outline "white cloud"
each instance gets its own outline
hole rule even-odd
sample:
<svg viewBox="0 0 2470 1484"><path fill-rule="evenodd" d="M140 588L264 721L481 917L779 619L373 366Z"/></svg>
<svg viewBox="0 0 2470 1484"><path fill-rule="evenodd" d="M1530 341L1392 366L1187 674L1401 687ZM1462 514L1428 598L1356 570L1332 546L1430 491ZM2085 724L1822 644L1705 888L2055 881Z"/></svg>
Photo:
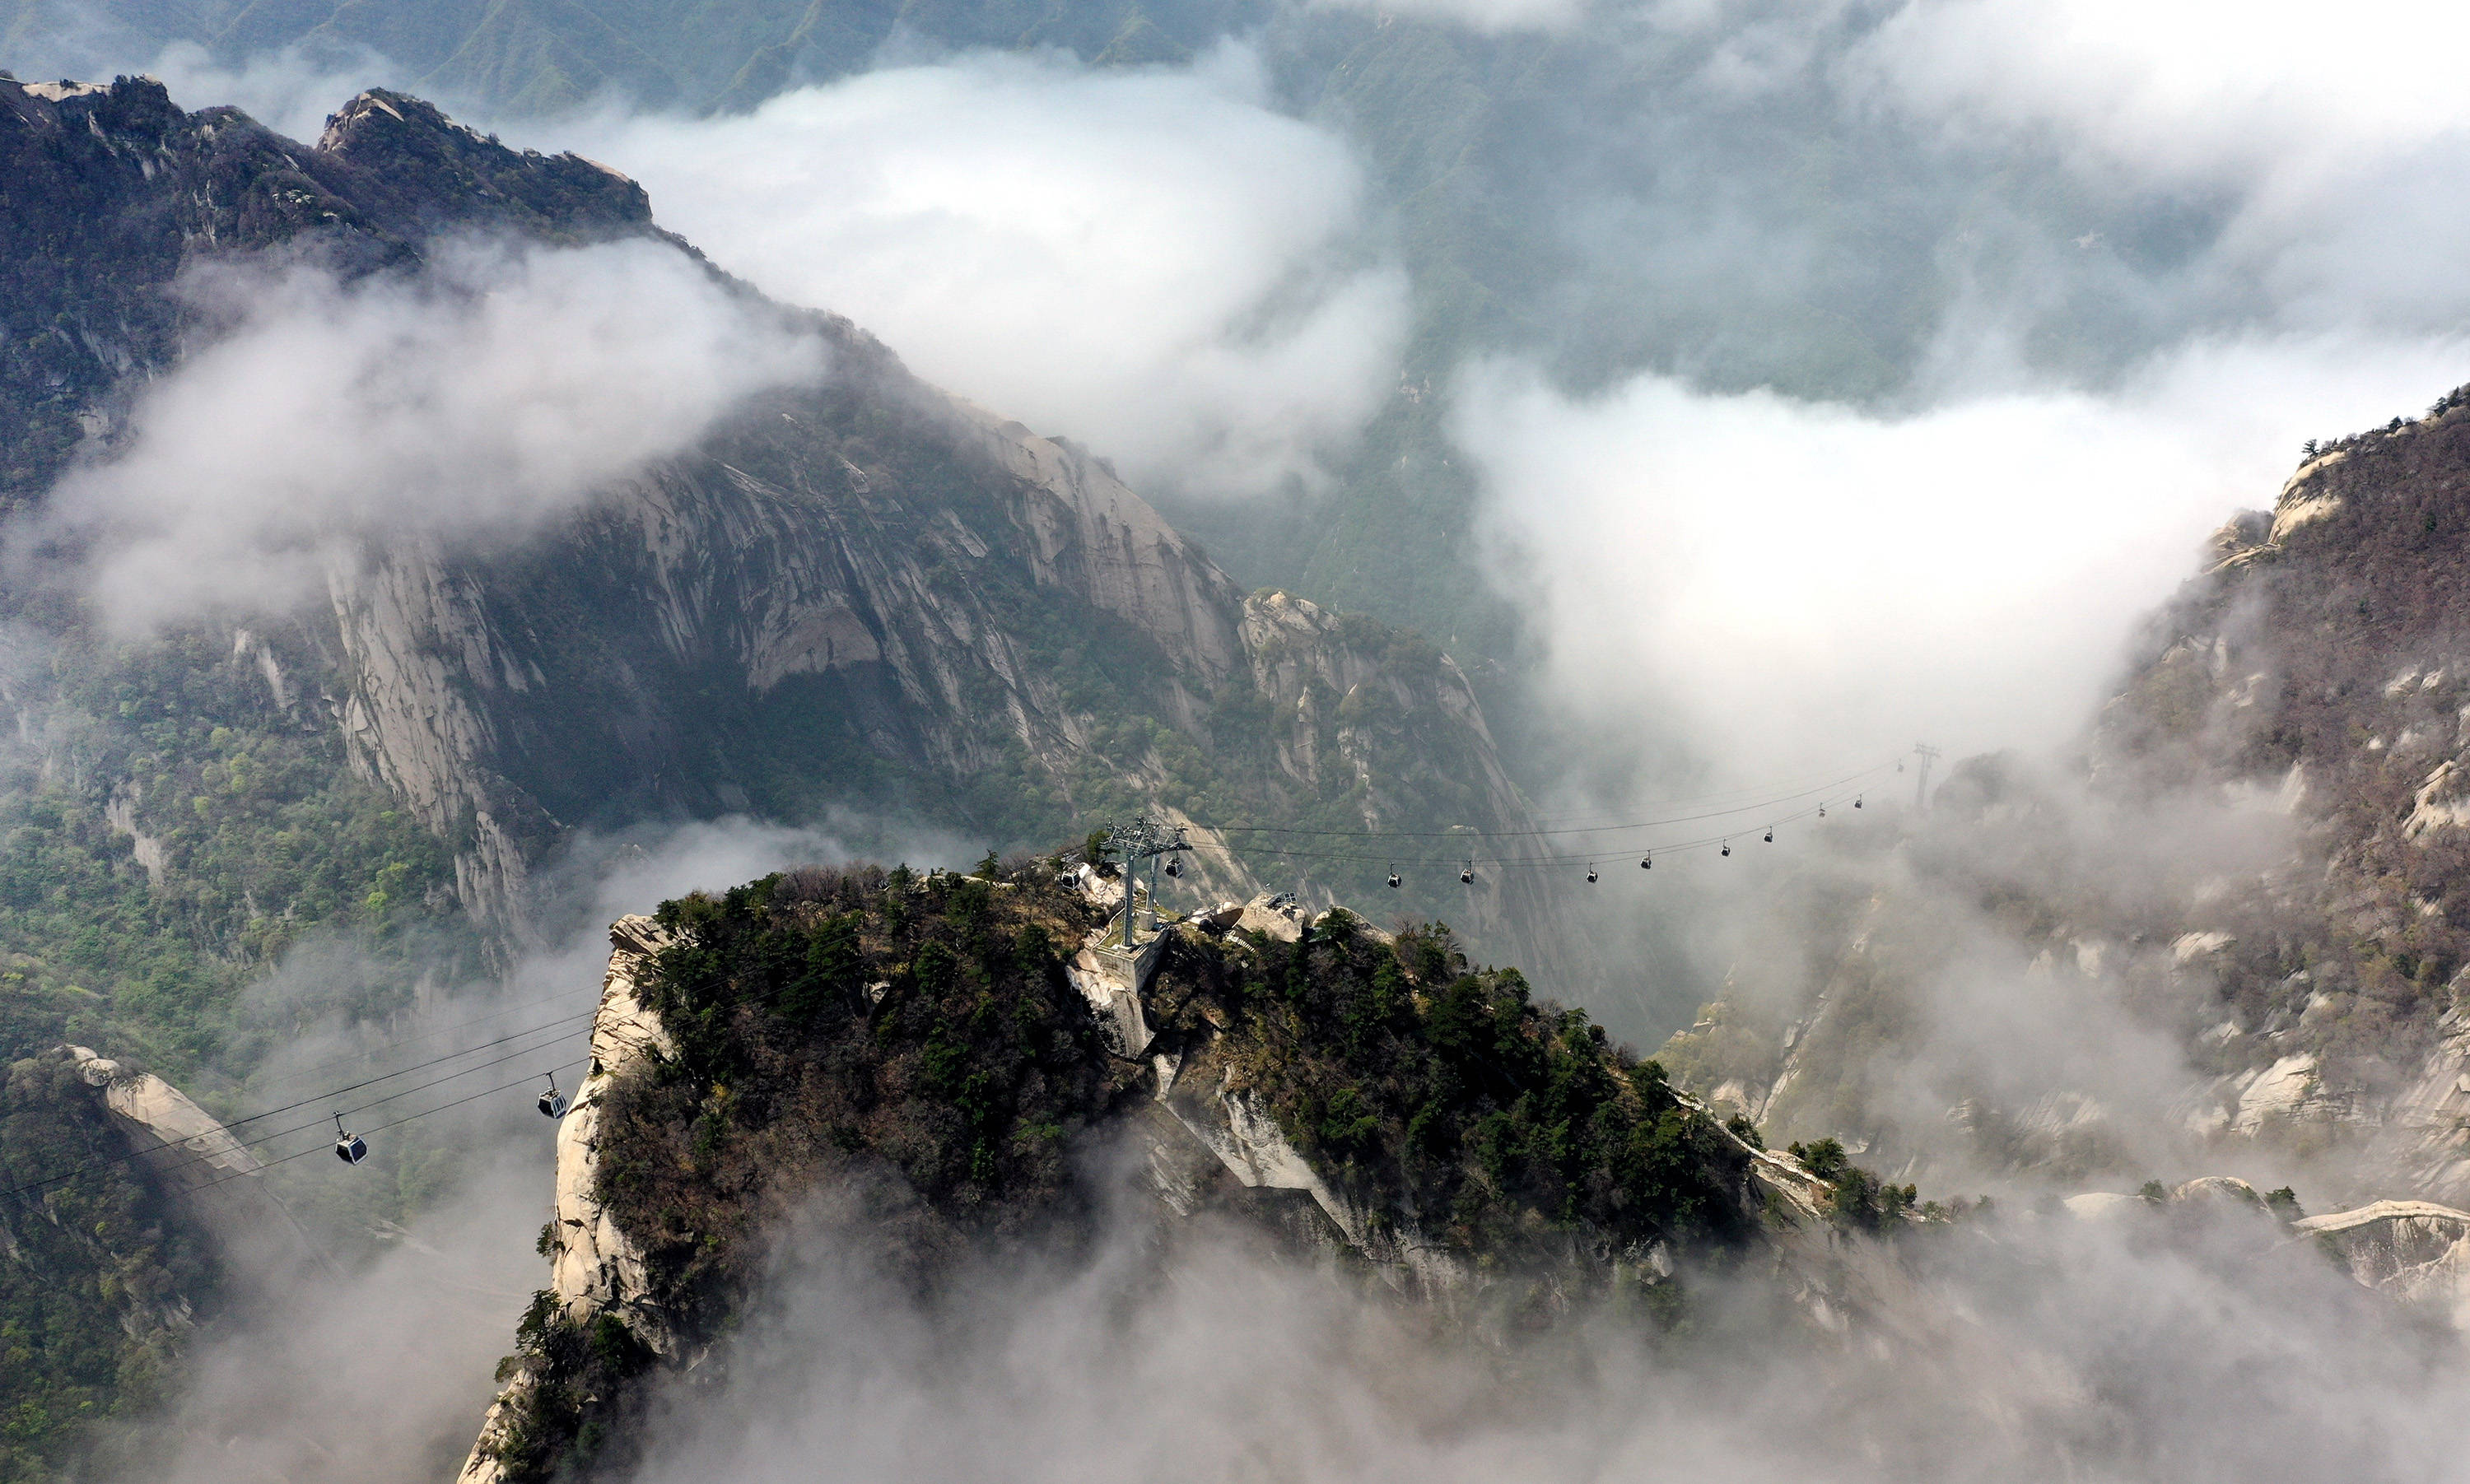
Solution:
<svg viewBox="0 0 2470 1484"><path fill-rule="evenodd" d="M1307 0L1311 4L1327 8L1370 11L1385 19L1397 16L1453 24L1482 34L1569 31L1585 16L1586 0Z"/></svg>
<svg viewBox="0 0 2470 1484"><path fill-rule="evenodd" d="M1855 96L1879 98L1963 136L2056 148L2096 190L2141 189L2221 202L2228 211L2210 256L2222 282L2260 290L2279 323L2319 328L2361 318L2417 330L2451 329L2470 308L2470 292L2453 267L2470 248L2464 163L2470 163L2470 93L2460 86L2458 58L2470 52L2470 13L2454 8L2379 0L2333 12L2317 6L2194 0L2154 6L2092 0L1913 0L1841 60Z"/></svg>
<svg viewBox="0 0 2470 1484"><path fill-rule="evenodd" d="M2109 394L2046 390L1974 396L1898 418L1759 393L1715 396L1651 375L1583 402L1553 391L1518 364L1480 364L1459 385L1456 429L1495 493L1495 534L1550 579L1531 586L1554 691L1581 716L1652 720L1753 771L1896 752L1919 735L1958 750L2043 743L2072 734L2092 712L2132 623L2195 569L2201 540L2235 508L2269 504L2305 437L2342 433L2415 407L2470 373L2470 344L2284 339L2202 343L2165 357Z"/></svg>
<svg viewBox="0 0 2470 1484"><path fill-rule="evenodd" d="M650 460L685 448L747 394L821 375L822 352L728 294L681 253L638 241L579 249L517 252L472 243L445 249L417 276L385 275L347 285L316 267L226 273L192 282L189 290L234 327L141 397L117 456L72 472L55 488L35 526L16 535L71 551L79 583L115 626L133 631L204 614L279 611L320 588L327 568L366 539L431 539L451 545L515 540L573 510Z"/></svg>
<svg viewBox="0 0 2470 1484"><path fill-rule="evenodd" d="M1354 433L1390 385L1407 313L1404 275L1364 256L1361 172L1337 135L1273 112L1249 55L1229 47L1193 70L1086 70L1054 58L981 56L935 66L896 68L781 95L748 116L697 121L637 116L548 137L616 164L646 184L661 220L774 296L844 313L884 339L920 375L1050 433L1072 436L1116 458L1136 483L1170 482L1195 492L1255 492L1314 472L1316 452Z"/></svg>
<svg viewBox="0 0 2470 1484"><path fill-rule="evenodd" d="M2270 1263L2276 1230L2246 1213L2115 1225L2020 1217L1924 1234L1914 1273L1852 1240L1829 1248L1836 1336L1779 1296L1806 1258L1750 1264L1741 1277L1684 1269L1688 1325L1672 1334L1597 1294L1517 1274L1457 1300L1474 1320L1380 1302L1381 1286L1278 1262L1237 1239L1149 1234L1127 1213L1082 1259L982 1264L929 1287L887 1273L890 1224L856 1217L864 1196L846 1188L777 1234L772 1284L702 1373L661 1387L637 1484L1017 1479L1025 1484L1177 1476L1318 1484L1573 1484L1593 1480L1865 1484L2076 1478L2118 1481L2434 1477L2460 1449L2461 1370L2363 1298L2334 1263ZM1550 1320L1501 1339L1489 1315L1522 1300Z"/></svg>
<svg viewBox="0 0 2470 1484"><path fill-rule="evenodd" d="M2356 149L2412 145L2470 125L2470 96L2460 85L2458 58L2470 52L2470 12L2413 0L2370 0L2331 12L2320 5L2224 0L1913 0L1879 28L1860 58L1923 105L1962 107L2013 124L2060 124L2136 169L2207 171L2227 158L2277 169L2291 160L2324 163Z"/></svg>

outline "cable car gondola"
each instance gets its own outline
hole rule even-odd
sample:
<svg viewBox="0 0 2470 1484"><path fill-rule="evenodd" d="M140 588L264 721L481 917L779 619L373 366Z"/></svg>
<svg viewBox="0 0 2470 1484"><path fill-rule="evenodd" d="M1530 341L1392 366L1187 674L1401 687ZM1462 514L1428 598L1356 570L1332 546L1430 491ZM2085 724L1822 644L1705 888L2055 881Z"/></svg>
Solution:
<svg viewBox="0 0 2470 1484"><path fill-rule="evenodd" d="M1179 854L1169 858L1164 868L1164 872L1168 877L1179 878L1181 871Z"/></svg>
<svg viewBox="0 0 2470 1484"><path fill-rule="evenodd" d="M1862 796L1856 795L1853 807L1857 810L1863 807Z"/></svg>
<svg viewBox="0 0 2470 1484"><path fill-rule="evenodd" d="M1728 858L1731 852L1728 840L1722 843L1720 854Z"/></svg>
<svg viewBox="0 0 2470 1484"><path fill-rule="evenodd" d="M539 1095L536 1105L542 1114L552 1119L562 1118L571 1105L566 1096L556 1088L553 1074L548 1074L548 1087Z"/></svg>
<svg viewBox="0 0 2470 1484"><path fill-rule="evenodd" d="M1652 863L1651 854L1643 856L1640 865L1642 870L1651 870Z"/></svg>
<svg viewBox="0 0 2470 1484"><path fill-rule="evenodd" d="M1773 826L1768 826L1763 837L1764 843L1772 844L1774 841L1774 831Z"/></svg>
<svg viewBox="0 0 2470 1484"><path fill-rule="evenodd" d="M339 1113L335 1115L338 1136L335 1147L337 1155L347 1164L356 1166L366 1158L368 1151L366 1144L361 1137L343 1128Z"/></svg>
<svg viewBox="0 0 2470 1484"><path fill-rule="evenodd" d="M1589 884L1596 884L1598 880L1598 873L1595 865L1591 863L1587 874L1586 879Z"/></svg>
<svg viewBox="0 0 2470 1484"><path fill-rule="evenodd" d="M1401 888L1401 878L1393 865L1389 870L1386 880L1389 888L1394 890Z"/></svg>
<svg viewBox="0 0 2470 1484"><path fill-rule="evenodd" d="M1474 880L1474 873L1472 870L1472 863L1470 859L1464 866L1458 877L1462 884L1471 884Z"/></svg>

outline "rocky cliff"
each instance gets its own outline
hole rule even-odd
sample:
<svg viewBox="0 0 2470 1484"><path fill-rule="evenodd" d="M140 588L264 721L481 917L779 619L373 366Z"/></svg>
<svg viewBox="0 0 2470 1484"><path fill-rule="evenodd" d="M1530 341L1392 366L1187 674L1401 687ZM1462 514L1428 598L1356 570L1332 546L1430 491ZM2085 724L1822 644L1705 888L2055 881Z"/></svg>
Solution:
<svg viewBox="0 0 2470 1484"><path fill-rule="evenodd" d="M1835 1187L1682 1101L1578 1012L1533 1001L1515 972L1472 969L1443 929L1383 934L1341 911L1311 912L1267 897L1212 911L1127 956L1110 944L1114 883L1048 860L998 879L798 871L618 921L594 1037L594 1068L561 1131L554 1219L542 1240L552 1264L463 1476L474 1484L619 1463L639 1442L647 1386L689 1367L703 1385L729 1374L731 1333L798 1212L832 1198L863 1211L852 1235L925 1288L969 1255L1027 1246L1053 1260L1085 1248L1109 1225L1234 1220L1292 1253L1343 1258L1372 1287L1482 1330L1559 1312L1616 1290L1672 1295L1690 1262L1757 1241L1761 1209L1797 1214L1824 1238Z"/></svg>
<svg viewBox="0 0 2470 1484"><path fill-rule="evenodd" d="M1972 758L1951 771L1930 812L1825 867L1800 890L1813 954L1798 992L1777 997L1746 984L1667 1051L1698 1087L1796 1134L1829 1131L1902 1159L1957 1155L1970 1169L2085 1175L2161 1172L2222 1160L2309 1175L2336 1201L2412 1195L2457 1206L2470 1200L2470 1043L2460 993L2470 982L2470 813L2456 796L2470 762L2470 619L2460 605L2470 568L2470 398L2457 391L2413 419L2310 451L2271 509L2240 515L2218 533L2205 568L2151 624L2126 681L2091 728L2079 768L2046 768L2014 756ZM2016 1030L2052 1016L2043 1057L2003 1054L1957 1027L1959 1013ZM2109 1045L2075 1047L2096 1023Z"/></svg>
<svg viewBox="0 0 2470 1484"><path fill-rule="evenodd" d="M338 736L352 768L392 793L452 850L458 899L496 930L522 936L529 871L572 827L734 812L799 820L847 802L932 822L995 843L1054 838L1080 822L1147 804L1200 823L1309 818L1359 828L1422 823L1501 829L1524 817L1463 674L1413 637L1274 595L1248 597L1092 454L917 383L877 341L833 316L760 306L759 313L827 348L832 373L820 384L753 397L688 452L642 466L535 542L478 552L406 539L338 555L324 610L259 622L233 641L234 667L262 673L276 710ZM74 461L109 460L132 398L219 329L176 286L200 264L304 253L346 275L415 274L440 236L481 233L559 245L634 236L691 254L654 227L641 188L590 161L509 151L402 95L372 91L345 104L313 147L279 138L227 108L182 112L149 80L105 86L0 83L1 431L11 452L0 499L30 504ZM1532 883L1488 884L1449 914L1467 931L1531 947L1546 905ZM1354 887L1373 865L1280 861L1276 870ZM152 839L159 800L129 794L128 830ZM1214 851L1222 887L1249 889L1251 862Z"/></svg>
<svg viewBox="0 0 2470 1484"><path fill-rule="evenodd" d="M2215 537L2214 564L2155 624L2145 661L2102 720L2094 766L2140 779L2190 780L2271 800L2301 824L2307 870L2236 895L2175 940L2210 968L2223 1017L2205 1028L2227 1053L2210 1104L2236 1130L2341 1144L2398 1188L2458 1205L2470 1200L2461 1115L2470 1110L2460 993L2470 977L2470 815L2456 798L2470 754L2470 617L2460 606L2470 561L2470 388L2440 398L2426 414L2311 450L2269 511L2243 514Z"/></svg>

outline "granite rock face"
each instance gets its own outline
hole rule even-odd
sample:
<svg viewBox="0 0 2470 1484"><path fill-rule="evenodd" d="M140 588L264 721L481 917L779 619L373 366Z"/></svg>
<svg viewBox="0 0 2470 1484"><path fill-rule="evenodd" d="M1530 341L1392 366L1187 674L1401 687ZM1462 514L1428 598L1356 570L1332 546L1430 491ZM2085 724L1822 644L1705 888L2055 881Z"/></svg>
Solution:
<svg viewBox="0 0 2470 1484"><path fill-rule="evenodd" d="M526 542L477 551L407 537L335 551L323 608L253 622L234 645L266 671L282 706L340 737L348 762L453 846L461 904L514 942L530 933L532 869L575 828L730 814L807 820L839 805L919 818L997 841L1057 840L1130 797L1198 825L1311 816L1340 827L1514 826L1526 818L1464 674L1414 637L1280 595L1248 596L1093 453L925 385L876 340L837 315L777 307L712 273L761 322L820 342L828 376L748 398L694 446L608 482L582 510ZM278 137L230 108L182 112L151 79L77 88L0 82L0 502L28 505L77 461L109 459L138 396L224 328L183 285L214 264L314 262L342 280L417 272L443 243L485 235L546 251L631 238L703 263L655 223L641 188L591 160L511 150L403 95L376 89L346 102L313 146ZM1485 882L1450 918L1549 972L1540 891ZM1249 895L1258 884L1235 856L1215 848L1195 862L1209 887Z"/></svg>
<svg viewBox="0 0 2470 1484"><path fill-rule="evenodd" d="M596 1185L604 1097L612 1081L645 1059L673 1053L671 1036L639 996L638 982L648 961L671 940L648 916L628 916L610 926L612 952L591 1031L590 1067L558 1128L549 1291L575 1315L612 1314L653 1353L675 1360L680 1346L666 1316L649 1297L652 1288L644 1256L598 1200ZM534 1378L525 1370L509 1379L507 1391L492 1405L458 1478L469 1484L493 1484L503 1475L495 1449Z"/></svg>

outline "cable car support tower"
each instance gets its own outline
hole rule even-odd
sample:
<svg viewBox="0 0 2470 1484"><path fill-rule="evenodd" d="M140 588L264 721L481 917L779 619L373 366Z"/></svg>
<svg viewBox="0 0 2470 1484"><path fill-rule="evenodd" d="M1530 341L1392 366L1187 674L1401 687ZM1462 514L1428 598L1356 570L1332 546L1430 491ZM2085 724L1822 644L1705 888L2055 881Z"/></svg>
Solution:
<svg viewBox="0 0 2470 1484"><path fill-rule="evenodd" d="M1177 856L1190 848L1181 826L1169 829L1141 813L1128 825L1116 825L1109 828L1106 844L1122 860L1125 884L1122 940L1125 952L1130 952L1136 945L1135 889L1140 863L1146 860L1150 867L1149 893L1153 932L1157 924L1155 901L1159 858ZM1179 870L1170 867L1169 874L1179 875Z"/></svg>

